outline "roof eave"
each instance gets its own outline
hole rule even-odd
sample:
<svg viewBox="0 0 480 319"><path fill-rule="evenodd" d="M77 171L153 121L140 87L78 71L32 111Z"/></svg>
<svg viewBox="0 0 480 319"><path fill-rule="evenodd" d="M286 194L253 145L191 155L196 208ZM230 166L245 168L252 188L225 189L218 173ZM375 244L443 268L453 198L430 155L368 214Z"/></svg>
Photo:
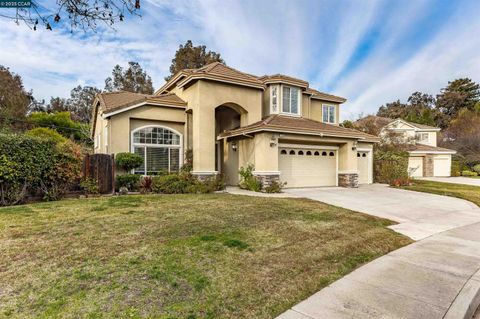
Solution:
<svg viewBox="0 0 480 319"><path fill-rule="evenodd" d="M190 75L185 78L178 83L178 87L182 87L188 84L189 82L197 80L208 80L215 81L237 85L250 87L258 89L265 90L265 86L261 84L254 83L245 81L237 80L233 78L226 77L220 76L215 76L207 74L197 74L193 75Z"/></svg>

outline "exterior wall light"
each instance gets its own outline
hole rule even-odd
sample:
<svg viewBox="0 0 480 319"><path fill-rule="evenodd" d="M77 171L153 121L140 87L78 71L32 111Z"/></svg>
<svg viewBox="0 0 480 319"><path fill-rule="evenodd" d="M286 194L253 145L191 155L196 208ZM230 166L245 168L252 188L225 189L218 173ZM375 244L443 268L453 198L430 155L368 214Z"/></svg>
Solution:
<svg viewBox="0 0 480 319"><path fill-rule="evenodd" d="M236 142L232 142L232 150L236 152L237 150L237 143Z"/></svg>

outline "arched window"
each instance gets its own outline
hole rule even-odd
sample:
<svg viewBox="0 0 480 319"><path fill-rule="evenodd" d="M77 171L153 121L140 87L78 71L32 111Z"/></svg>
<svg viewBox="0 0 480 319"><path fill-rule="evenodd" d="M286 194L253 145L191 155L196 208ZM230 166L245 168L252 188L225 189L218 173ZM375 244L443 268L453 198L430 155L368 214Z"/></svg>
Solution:
<svg viewBox="0 0 480 319"><path fill-rule="evenodd" d="M329 152L329 156L334 156L335 155L334 152Z"/></svg>
<svg viewBox="0 0 480 319"><path fill-rule="evenodd" d="M311 151L307 151L306 154L307 156L311 156L312 155Z"/></svg>
<svg viewBox="0 0 480 319"><path fill-rule="evenodd" d="M295 151L293 150L292 149L289 153L289 155L295 155Z"/></svg>
<svg viewBox="0 0 480 319"><path fill-rule="evenodd" d="M301 149L299 152L298 150L298 155L304 155L304 153Z"/></svg>
<svg viewBox="0 0 480 319"><path fill-rule="evenodd" d="M322 156L327 156L327 152L323 151L322 154Z"/></svg>
<svg viewBox="0 0 480 319"><path fill-rule="evenodd" d="M321 154L317 151L315 151L314 155L317 156L319 156Z"/></svg>
<svg viewBox="0 0 480 319"><path fill-rule="evenodd" d="M360 153L357 153L357 157L360 157L361 156Z"/></svg>
<svg viewBox="0 0 480 319"><path fill-rule="evenodd" d="M281 154L284 155L288 154L287 153L287 151L285 150L281 150Z"/></svg>
<svg viewBox="0 0 480 319"><path fill-rule="evenodd" d="M366 153L364 153L363 152L362 157L366 157Z"/></svg>
<svg viewBox="0 0 480 319"><path fill-rule="evenodd" d="M133 173L147 175L155 175L164 172L169 172L178 171L181 165L183 152L182 145L182 137L180 133L168 128L160 126L145 126L132 131L132 151L137 154L143 157L144 161L143 165L135 170Z"/></svg>

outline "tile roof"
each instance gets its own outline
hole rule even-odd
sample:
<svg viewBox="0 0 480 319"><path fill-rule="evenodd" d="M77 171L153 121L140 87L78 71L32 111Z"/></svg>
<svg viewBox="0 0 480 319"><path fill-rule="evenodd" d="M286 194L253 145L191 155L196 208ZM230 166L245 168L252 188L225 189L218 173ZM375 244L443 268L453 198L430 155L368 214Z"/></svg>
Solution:
<svg viewBox="0 0 480 319"><path fill-rule="evenodd" d="M307 88L306 93L311 94L312 98L317 99L342 103L346 102L348 100L345 98L334 95L325 93L311 88Z"/></svg>
<svg viewBox="0 0 480 319"><path fill-rule="evenodd" d="M108 113L120 110L139 103L146 102L150 102L156 104L162 104L167 106L180 107L185 107L186 103L173 93L169 93L160 95L151 95L138 93L134 93L125 91L117 91L115 92L110 92L102 93L98 94L103 113Z"/></svg>
<svg viewBox="0 0 480 319"><path fill-rule="evenodd" d="M317 121L300 117L277 115L271 115L263 120L240 128L224 132L219 135L220 138L235 136L262 131L278 131L287 133L308 134L313 134L325 136L339 137L354 138L374 142L378 142L379 138L375 136L359 131Z"/></svg>
<svg viewBox="0 0 480 319"><path fill-rule="evenodd" d="M277 74L273 75L265 75L257 78L260 80L265 84L276 83L287 83L295 85L298 85L302 87L307 88L309 84L308 82L300 79L285 75L281 74Z"/></svg>
<svg viewBox="0 0 480 319"><path fill-rule="evenodd" d="M198 69L189 69L186 73L186 77L180 81L178 85L182 86L186 84L192 80L203 78L228 82L250 86L262 89L264 89L264 84L256 76L248 74L227 66L219 62L215 62L207 65Z"/></svg>
<svg viewBox="0 0 480 319"><path fill-rule="evenodd" d="M410 144L407 149L410 152L427 152L425 153L432 152L447 152L456 153L456 151L454 150L449 149L440 147L436 147L428 145L417 143L415 144Z"/></svg>

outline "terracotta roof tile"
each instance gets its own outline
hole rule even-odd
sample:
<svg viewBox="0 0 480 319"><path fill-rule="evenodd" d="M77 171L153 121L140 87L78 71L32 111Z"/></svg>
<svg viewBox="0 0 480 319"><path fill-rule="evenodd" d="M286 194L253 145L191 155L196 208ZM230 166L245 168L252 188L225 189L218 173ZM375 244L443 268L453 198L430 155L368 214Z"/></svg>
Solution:
<svg viewBox="0 0 480 319"><path fill-rule="evenodd" d="M103 113L108 113L120 110L139 103L146 102L151 102L157 104L164 104L167 106L172 106L185 107L186 103L173 93L169 93L160 95L151 95L138 93L134 93L125 91L118 91L112 92L101 93L98 95L102 108Z"/></svg>
<svg viewBox="0 0 480 319"><path fill-rule="evenodd" d="M262 131L267 130L273 130L282 132L315 134L327 136L355 138L375 142L379 141L378 137L355 130L346 128L317 121L300 117L296 117L279 115L271 115L263 120L237 129L224 132L220 134L221 138L226 137L235 136Z"/></svg>
<svg viewBox="0 0 480 319"><path fill-rule="evenodd" d="M348 100L342 97L330 94L325 93L311 88L306 88L308 89L304 92L312 95L312 98L323 100L336 102L341 103L347 102L345 101Z"/></svg>
<svg viewBox="0 0 480 319"><path fill-rule="evenodd" d="M308 82L300 79L285 75L281 74L276 74L274 75L266 75L259 77L259 81L260 80L265 84L283 82L299 85L301 87L307 88L309 84Z"/></svg>

